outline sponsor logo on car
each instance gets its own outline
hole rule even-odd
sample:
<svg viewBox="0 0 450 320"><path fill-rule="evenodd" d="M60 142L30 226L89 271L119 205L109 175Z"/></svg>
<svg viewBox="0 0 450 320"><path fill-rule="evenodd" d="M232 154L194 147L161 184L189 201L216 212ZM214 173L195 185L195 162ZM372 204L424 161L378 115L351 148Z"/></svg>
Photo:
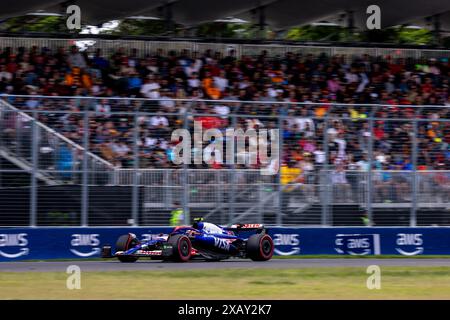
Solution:
<svg viewBox="0 0 450 320"><path fill-rule="evenodd" d="M99 234L72 234L72 238L71 243L72 248L69 250L74 254L81 257L89 257L100 254L101 249L98 246L100 245ZM78 248L82 246L84 248ZM87 252L85 248L87 248Z"/></svg>
<svg viewBox="0 0 450 320"><path fill-rule="evenodd" d="M394 249L401 254L407 256L412 256L422 254L424 251L423 242L423 234L413 233L415 234L401 233L397 233L396 245L398 246Z"/></svg>
<svg viewBox="0 0 450 320"><path fill-rule="evenodd" d="M275 246L274 251L274 253L278 255L292 255L299 254L300 252L300 245L299 234L284 234L278 233L280 234L274 234L273 237L273 241ZM282 247L284 248L279 248Z"/></svg>
<svg viewBox="0 0 450 320"><path fill-rule="evenodd" d="M260 228L264 226L261 224L244 224L240 227L243 228Z"/></svg>
<svg viewBox="0 0 450 320"><path fill-rule="evenodd" d="M339 254L360 255L366 255L373 254L378 255L381 253L380 246L380 238L379 234L337 234L335 241L335 249Z"/></svg>
<svg viewBox="0 0 450 320"><path fill-rule="evenodd" d="M217 238L218 237L213 237L214 239L214 243L215 247L216 247L223 250L228 251L230 250L230 245L229 240L225 239Z"/></svg>
<svg viewBox="0 0 450 320"><path fill-rule="evenodd" d="M20 233L16 234L0 234L0 256L11 259L20 257L28 255L30 251L28 247L27 233ZM19 247L14 249L8 249L11 247Z"/></svg>
<svg viewBox="0 0 450 320"><path fill-rule="evenodd" d="M154 250L150 251L144 250L137 250L135 253L135 254L140 255L153 256L157 256L162 255L162 250Z"/></svg>

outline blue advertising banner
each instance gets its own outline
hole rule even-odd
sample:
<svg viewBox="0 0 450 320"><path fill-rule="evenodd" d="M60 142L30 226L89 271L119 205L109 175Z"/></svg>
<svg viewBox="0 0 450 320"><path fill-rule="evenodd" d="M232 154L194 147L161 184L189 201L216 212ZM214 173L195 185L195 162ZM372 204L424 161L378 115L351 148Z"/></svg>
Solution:
<svg viewBox="0 0 450 320"><path fill-rule="evenodd" d="M321 254L350 255L367 255L382 254L411 256L420 255L450 255L450 228L446 227L414 228L384 228L380 227L354 228L286 228L274 227L269 229L269 233L273 238L275 246L275 255L317 255ZM169 233L172 229L168 227L143 227L99 228L0 228L0 261L39 259L66 259L99 257L101 248L105 244L114 245L118 237L129 232L135 233L139 239L148 239L156 235Z"/></svg>

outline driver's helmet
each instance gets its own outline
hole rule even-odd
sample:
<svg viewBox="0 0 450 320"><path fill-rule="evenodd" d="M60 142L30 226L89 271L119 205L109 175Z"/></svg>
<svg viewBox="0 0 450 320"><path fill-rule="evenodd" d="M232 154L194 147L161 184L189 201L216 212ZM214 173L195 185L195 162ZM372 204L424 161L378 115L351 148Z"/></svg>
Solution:
<svg viewBox="0 0 450 320"><path fill-rule="evenodd" d="M193 228L198 230L202 230L204 226L203 222L203 218L201 217L197 218L196 219L195 217L194 222L192 226Z"/></svg>
<svg viewBox="0 0 450 320"><path fill-rule="evenodd" d="M194 228L198 230L202 230L204 226L204 223L201 221L196 221L195 223L194 221L193 228Z"/></svg>

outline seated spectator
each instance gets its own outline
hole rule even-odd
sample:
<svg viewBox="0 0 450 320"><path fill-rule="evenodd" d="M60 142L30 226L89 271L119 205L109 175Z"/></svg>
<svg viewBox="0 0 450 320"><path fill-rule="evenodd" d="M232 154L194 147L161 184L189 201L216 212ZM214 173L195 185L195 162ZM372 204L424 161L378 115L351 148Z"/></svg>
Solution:
<svg viewBox="0 0 450 320"><path fill-rule="evenodd" d="M71 49L71 51L67 58L68 65L73 68L78 68L83 69L87 67L87 65L84 56L81 54L76 46L72 46Z"/></svg>
<svg viewBox="0 0 450 320"><path fill-rule="evenodd" d="M160 93L159 91L161 87L160 86L155 80L155 78L153 75L149 75L145 80L144 84L141 86L140 93L146 98L152 99L156 99L160 98Z"/></svg>
<svg viewBox="0 0 450 320"><path fill-rule="evenodd" d="M136 50L120 48L108 58L98 50L91 56L73 46L67 54L64 47L52 51L34 47L19 49L0 49L0 94L10 94L5 99L15 107L31 110L70 111L70 114L52 113L41 114L39 120L78 143L83 143L84 122L79 112L90 109L96 111L90 119L92 149L102 156L101 147L106 155L104 144L122 141L132 150L133 123L130 116L118 115L114 113L131 111L152 112L152 116L139 116L139 139L147 142L140 154L152 166L169 160L166 144L172 130L183 126L183 113L198 114L193 118L201 120L204 127L225 128L232 123L230 115L237 114L250 115L237 121L238 128L277 128L277 115L283 115L284 158L292 157L299 163L305 163L304 153L308 153L314 156L314 170L319 170L327 163L332 170L337 162L362 172L379 162L391 169L402 170L403 174L393 174L392 181L399 199L410 189L409 172L412 168L413 129L412 120L417 117L418 143L417 165L432 170L450 169L450 135L449 124L443 120L450 119L450 109L441 106L450 105L448 60L436 59L395 59L389 56L375 57L368 55L350 57L289 53L284 56L270 56L265 51L259 55L238 57L232 54L224 58L210 50L203 53L171 52L166 55L160 50L141 58ZM92 96L94 100L37 98L36 95L63 96ZM370 132L368 117L372 116L389 120L374 121L374 131ZM114 99L118 97L136 97L161 101ZM129 160L118 160L113 154L112 159L122 166L130 165ZM373 160L369 160L370 141L373 135ZM215 99L217 103L204 103L200 99ZM383 104L383 107L371 108L364 104ZM381 187L379 194L385 198L386 191ZM26 98L12 95L31 95ZM427 108L415 108L425 104Z"/></svg>

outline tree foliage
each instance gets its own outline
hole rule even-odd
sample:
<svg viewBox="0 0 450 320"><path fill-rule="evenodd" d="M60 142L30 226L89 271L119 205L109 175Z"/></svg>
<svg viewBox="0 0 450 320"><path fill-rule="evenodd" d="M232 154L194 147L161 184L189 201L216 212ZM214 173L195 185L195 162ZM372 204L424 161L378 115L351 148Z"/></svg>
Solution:
<svg viewBox="0 0 450 320"><path fill-rule="evenodd" d="M256 26L250 23L240 23L214 22L204 23L192 28L187 28L176 23L169 24L163 20L153 19L122 19L116 29L100 31L100 33L113 35L152 36L172 35L183 36L187 35L207 38L228 39L256 39L260 38L271 39L275 38L296 41L332 41L336 42L355 41L381 43L426 45L434 44L433 33L426 29L415 29L404 27L393 27L380 30L370 30L352 33L346 28L336 26L310 25L290 28L281 34L273 32L269 27L262 31ZM80 31L69 31L66 27L65 16L39 16L27 15L6 19L0 23L0 31L13 32L68 33L77 33ZM447 37L443 42L444 46L450 47L450 41Z"/></svg>
<svg viewBox="0 0 450 320"><path fill-rule="evenodd" d="M120 22L119 26L115 29L110 31L105 31L101 33L104 33L118 35L145 36L153 36L162 35L167 32L166 27L166 23L162 20L136 19L125 19ZM174 25L176 31L178 25Z"/></svg>
<svg viewBox="0 0 450 320"><path fill-rule="evenodd" d="M302 41L343 41L348 35L347 30L338 26L315 26L307 25L309 26L296 27L292 28L287 32L285 37L287 40Z"/></svg>
<svg viewBox="0 0 450 320"><path fill-rule="evenodd" d="M64 33L68 32L66 25L66 21L64 17L60 16L39 16L27 15L25 16L14 17L3 21L0 25L0 30L10 32L32 32L55 33Z"/></svg>

